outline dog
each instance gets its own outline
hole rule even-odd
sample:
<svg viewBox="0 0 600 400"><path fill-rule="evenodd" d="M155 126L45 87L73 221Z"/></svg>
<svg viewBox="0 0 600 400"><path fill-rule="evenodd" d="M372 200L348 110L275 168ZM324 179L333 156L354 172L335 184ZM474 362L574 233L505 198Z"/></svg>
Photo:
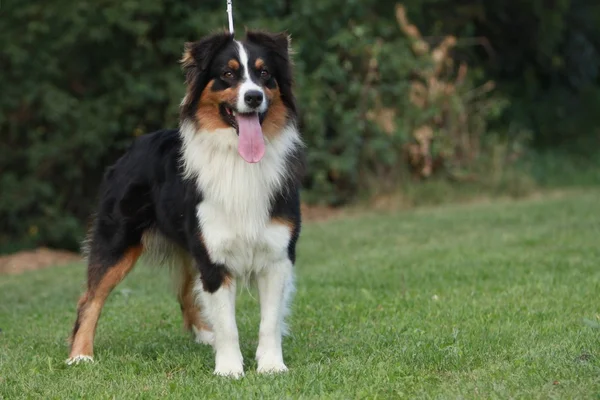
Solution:
<svg viewBox="0 0 600 400"><path fill-rule="evenodd" d="M179 129L159 131L140 136L117 162L106 170L100 190L99 203L87 240L87 289L79 300L76 320L70 339L69 364L93 360L93 344L96 327L104 302L114 288L132 269L143 252L178 271L178 297L185 325L195 336L198 342L212 345L215 353L215 375L238 377L245 375L235 316L236 288L240 282L253 281L258 289L261 315L256 359L258 373L276 373L286 371L282 351L282 337L286 329L284 320L294 285L294 267L301 222L299 193L304 163L304 147L297 125L297 111L294 95L289 35L247 30L245 40L239 41L230 33L216 33L192 43L186 43L181 63L185 75L186 93L181 103Z"/></svg>

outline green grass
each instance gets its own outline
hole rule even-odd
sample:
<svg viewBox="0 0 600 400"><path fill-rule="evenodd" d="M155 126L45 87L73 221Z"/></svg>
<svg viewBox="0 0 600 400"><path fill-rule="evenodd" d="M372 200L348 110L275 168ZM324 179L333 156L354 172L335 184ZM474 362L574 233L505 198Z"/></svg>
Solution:
<svg viewBox="0 0 600 400"><path fill-rule="evenodd" d="M301 241L297 269L297 289L291 320L292 335L284 341L284 354L290 373L278 376L258 376L253 356L257 342L258 314L255 293L241 292L238 303L238 321L247 377L236 381L211 376L214 363L211 349L195 344L182 329L178 307L171 293L168 274L139 266L111 296L100 321L96 343L96 364L67 367L63 362L67 354L65 342L75 315L74 309L85 271L77 265L0 278L0 398L7 398L337 398L600 398L600 191L587 190L534 200L443 207L391 214L378 212L336 221L306 225Z"/></svg>
<svg viewBox="0 0 600 400"><path fill-rule="evenodd" d="M598 145L594 143L590 143L587 147L580 148L579 151L572 149L569 151L562 151L558 150L550 151L540 151L532 152L529 158L526 162L529 166L526 173L533 178L539 187L548 188L585 187L591 187L600 185L600 151L598 151Z"/></svg>

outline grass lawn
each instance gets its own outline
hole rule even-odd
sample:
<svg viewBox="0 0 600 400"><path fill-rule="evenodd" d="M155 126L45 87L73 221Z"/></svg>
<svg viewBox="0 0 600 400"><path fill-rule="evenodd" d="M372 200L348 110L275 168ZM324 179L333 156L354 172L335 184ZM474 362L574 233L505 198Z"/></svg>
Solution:
<svg viewBox="0 0 600 400"><path fill-rule="evenodd" d="M306 225L301 239L297 267L297 290L290 322L292 333L283 343L288 375L258 376L253 356L257 342L258 308L255 291L242 291L238 299L238 320L247 376L237 381L212 376L214 361L211 349L195 344L183 330L181 317L166 272L139 266L110 296L99 324L94 364L67 367L63 362L67 355L66 339L75 317L75 304L82 287L84 272L82 264L0 278L0 398L318 398L600 398L600 191L578 191L552 198L444 207L397 213L372 213L356 217Z"/></svg>

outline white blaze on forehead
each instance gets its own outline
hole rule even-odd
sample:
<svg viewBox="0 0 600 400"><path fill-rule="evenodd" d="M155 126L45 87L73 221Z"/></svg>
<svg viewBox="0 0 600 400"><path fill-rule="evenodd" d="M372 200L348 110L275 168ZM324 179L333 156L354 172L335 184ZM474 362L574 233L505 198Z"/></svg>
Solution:
<svg viewBox="0 0 600 400"><path fill-rule="evenodd" d="M251 80L249 73L248 66L249 68L249 59L248 54L242 43L238 41L234 41L238 47L238 53L240 60L241 63L244 68L243 69L243 77L244 81L247 80Z"/></svg>
<svg viewBox="0 0 600 400"><path fill-rule="evenodd" d="M262 113L266 111L267 107L267 100L263 89L252 80L250 73L251 65L250 67L248 54L242 43L236 40L235 42L238 48L238 53L243 74L242 77L242 81L238 93L237 105L236 105L238 112L244 113L256 111L249 108L244 101L244 97L247 92L252 90L259 91L263 94L264 100L257 111Z"/></svg>

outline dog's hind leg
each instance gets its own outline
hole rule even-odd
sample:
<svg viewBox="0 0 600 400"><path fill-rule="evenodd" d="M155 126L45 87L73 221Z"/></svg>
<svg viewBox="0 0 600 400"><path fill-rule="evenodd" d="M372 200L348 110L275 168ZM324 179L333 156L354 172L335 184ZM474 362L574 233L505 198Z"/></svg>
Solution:
<svg viewBox="0 0 600 400"><path fill-rule="evenodd" d="M94 255L95 250L93 243L88 266L88 284L87 291L83 294L78 303L77 318L71 336L71 345L68 364L77 363L81 361L93 361L93 344L96 327L104 304L109 294L114 288L133 268L143 249L141 244L130 246L123 251L119 252L119 256L113 258L117 261L112 262L100 261L102 259Z"/></svg>
<svg viewBox="0 0 600 400"><path fill-rule="evenodd" d="M194 286L198 275L192 269L190 260L186 260L181 267L178 295L178 300L181 308L184 324L184 328L191 331L195 336L195 342L210 345L214 345L214 335L210 326L205 321L201 313L201 309L194 292Z"/></svg>

